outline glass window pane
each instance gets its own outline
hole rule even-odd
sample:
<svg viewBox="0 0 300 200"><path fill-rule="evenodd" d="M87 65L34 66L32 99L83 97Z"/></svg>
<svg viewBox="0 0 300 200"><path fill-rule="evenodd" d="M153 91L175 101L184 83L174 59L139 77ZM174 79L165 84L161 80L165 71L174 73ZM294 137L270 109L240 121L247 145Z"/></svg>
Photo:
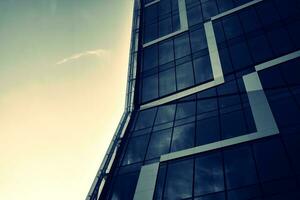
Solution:
<svg viewBox="0 0 300 200"><path fill-rule="evenodd" d="M207 99L199 100L197 102L197 114L198 114L202 113L216 110L218 108L217 99L215 98L211 99Z"/></svg>
<svg viewBox="0 0 300 200"><path fill-rule="evenodd" d="M240 23L239 19L237 15L231 15L227 17L224 17L222 21L226 37L228 38L226 39L231 39L241 35L242 34L243 34L242 30L243 30Z"/></svg>
<svg viewBox="0 0 300 200"><path fill-rule="evenodd" d="M194 101L189 101L180 103L177 104L176 115L176 120L179 119L185 118L191 116L195 115L196 109L196 102Z"/></svg>
<svg viewBox="0 0 300 200"><path fill-rule="evenodd" d="M144 19L145 24L150 24L156 22L157 22L158 18L158 6L154 4L154 5L146 7L145 10Z"/></svg>
<svg viewBox="0 0 300 200"><path fill-rule="evenodd" d="M157 38L158 36L158 23L151 23L153 24L145 25L144 32L144 43L150 42L151 41Z"/></svg>
<svg viewBox="0 0 300 200"><path fill-rule="evenodd" d="M154 197L155 200L159 200L163 199L163 192L166 173L166 165L161 165L163 166L160 166L157 178L157 182L155 186L155 190Z"/></svg>
<svg viewBox="0 0 300 200"><path fill-rule="evenodd" d="M206 82L213 79L212 67L210 61L209 55L205 55L207 56L203 56L194 60L194 66L195 76L196 82L197 84Z"/></svg>
<svg viewBox="0 0 300 200"><path fill-rule="evenodd" d="M234 4L232 0L217 0L218 7L221 13L222 12L223 12L230 9L234 7Z"/></svg>
<svg viewBox="0 0 300 200"><path fill-rule="evenodd" d="M208 195L195 198L193 199L196 200L225 200L225 193L223 192L219 192L221 193L210 194Z"/></svg>
<svg viewBox="0 0 300 200"><path fill-rule="evenodd" d="M203 28L196 30L190 33L190 37L191 43L192 52L194 53L203 49L206 49L207 47L207 45L206 36Z"/></svg>
<svg viewBox="0 0 300 200"><path fill-rule="evenodd" d="M269 45L267 40L264 35L260 35L260 36L252 38L248 40L249 47L255 62L257 63L270 59L273 55L272 56L272 51Z"/></svg>
<svg viewBox="0 0 300 200"><path fill-rule="evenodd" d="M191 124L187 124L180 126L174 127L172 140L171 151L173 152L185 149L190 148L194 146L195 128L195 124L193 123L189 123Z"/></svg>
<svg viewBox="0 0 300 200"><path fill-rule="evenodd" d="M144 57L143 71L156 67L158 64L158 49L157 45L152 45L146 48L144 48L144 52L143 59Z"/></svg>
<svg viewBox="0 0 300 200"><path fill-rule="evenodd" d="M174 60L173 44L173 40L169 40L165 41L159 44L159 64L161 65L169 62L173 60Z"/></svg>
<svg viewBox="0 0 300 200"><path fill-rule="evenodd" d="M277 28L269 32L268 33L268 37L271 45L276 55L280 55L285 54L292 50L293 50L293 46L287 31L281 27L279 28Z"/></svg>
<svg viewBox="0 0 300 200"><path fill-rule="evenodd" d="M222 134L222 138L225 139L226 139L242 135L247 133L246 131L246 127L244 118L243 113L241 110L237 110L239 111L236 111L224 114L221 115L221 120Z"/></svg>
<svg viewBox="0 0 300 200"><path fill-rule="evenodd" d="M249 8L241 10L239 13L239 14L241 21L242 24L245 31L246 32L250 32L258 29L261 28L261 24L254 8L253 7L249 7Z"/></svg>
<svg viewBox="0 0 300 200"><path fill-rule="evenodd" d="M153 108L151 109L144 110L139 112L138 118L135 126L135 130L143 129L148 127L152 127L154 120L157 108Z"/></svg>
<svg viewBox="0 0 300 200"><path fill-rule="evenodd" d="M168 17L160 21L159 22L159 37L161 37L166 35L172 32L172 18L170 17Z"/></svg>
<svg viewBox="0 0 300 200"><path fill-rule="evenodd" d="M230 45L229 49L230 51L233 64L234 68L237 69L245 68L246 67L252 65L252 62L248 48L245 42L240 42L234 45Z"/></svg>
<svg viewBox="0 0 300 200"><path fill-rule="evenodd" d="M276 138L277 139L270 139L266 141L258 142L254 144L254 152L256 160L258 172L259 172L260 179L263 181L268 181L273 179L277 179L285 177L290 176L291 172L291 170L286 157L282 143Z"/></svg>
<svg viewBox="0 0 300 200"><path fill-rule="evenodd" d="M129 200L133 199L133 197L135 190L139 174L137 173L129 173L131 174L122 175L117 177L115 183L114 183L112 192L109 199L116 200Z"/></svg>
<svg viewBox="0 0 300 200"><path fill-rule="evenodd" d="M211 193L222 191L224 190L224 177L223 172L222 157L220 153L213 153L215 154L210 154L202 156L197 157L195 160L195 186L194 191L196 196Z"/></svg>
<svg viewBox="0 0 300 200"><path fill-rule="evenodd" d="M188 34L184 34L182 35L181 35L175 38L174 42L175 48L175 57L176 59L186 56L190 54L190 46Z"/></svg>
<svg viewBox="0 0 300 200"><path fill-rule="evenodd" d="M202 16L202 11L200 5L197 5L187 10L187 14L189 26L193 26L194 25L202 22L203 21Z"/></svg>
<svg viewBox="0 0 300 200"><path fill-rule="evenodd" d="M245 146L241 146L243 147L234 148L224 151L224 158L225 166L226 180L227 188L230 189L236 188L253 184L257 182L257 178L254 160L250 148Z"/></svg>
<svg viewBox="0 0 300 200"><path fill-rule="evenodd" d="M174 104L169 104L171 105L167 105L161 106L159 107L158 110L155 122L155 124L159 124L169 122L174 120L175 111L176 105Z"/></svg>
<svg viewBox="0 0 300 200"><path fill-rule="evenodd" d="M175 71L175 70L176 69L172 68L171 69L163 71L159 73L159 95L161 96L165 96L163 95L169 94L176 91Z"/></svg>
<svg viewBox="0 0 300 200"><path fill-rule="evenodd" d="M147 146L149 138L149 135L142 135L144 136L139 136L131 138L127 146L126 153L123 159L122 164L123 165L127 165L143 161L145 156Z"/></svg>
<svg viewBox="0 0 300 200"><path fill-rule="evenodd" d="M203 16L205 20L209 19L209 18L218 14L218 11L217 6L215 0L210 0L202 3L202 8Z"/></svg>
<svg viewBox="0 0 300 200"><path fill-rule="evenodd" d="M300 32L300 22L299 21L289 24L287 28L288 28L289 34L294 45L299 49L300 47L300 36L299 38Z"/></svg>
<svg viewBox="0 0 300 200"><path fill-rule="evenodd" d="M167 199L179 199L188 198L192 196L193 176L193 159L188 159L190 160L186 160L173 162L168 165L168 169L165 187L165 191L164 196Z"/></svg>
<svg viewBox="0 0 300 200"><path fill-rule="evenodd" d="M165 130L153 133L152 134L147 153L146 159L150 159L158 157L169 152L169 150L171 138L172 129L167 129Z"/></svg>
<svg viewBox="0 0 300 200"><path fill-rule="evenodd" d="M188 62L181 65L176 66L176 73L177 89L180 90L185 88L190 87L194 85L194 78L193 71L193 67L191 62Z"/></svg>
<svg viewBox="0 0 300 200"><path fill-rule="evenodd" d="M278 12L271 1L264 1L256 5L256 8L259 16L265 26L269 25L279 20L280 18L278 14Z"/></svg>
<svg viewBox="0 0 300 200"><path fill-rule="evenodd" d="M156 73L155 75L147 77L144 78L143 81L142 101L145 102L158 97L158 76Z"/></svg>
<svg viewBox="0 0 300 200"><path fill-rule="evenodd" d="M300 135L298 134L294 134L296 135L291 135L287 137L284 138L284 139L286 146L288 154L291 160L291 163L293 167L293 170L294 168L299 176L300 172L300 158L299 154L300 150Z"/></svg>
<svg viewBox="0 0 300 200"><path fill-rule="evenodd" d="M258 185L254 185L254 186L247 187L239 189L228 191L228 200L248 200L252 199L259 200L259 198L261 195L260 189Z"/></svg>
<svg viewBox="0 0 300 200"><path fill-rule="evenodd" d="M161 16L167 14L171 12L171 1L169 0L160 0L159 5L159 15Z"/></svg>
<svg viewBox="0 0 300 200"><path fill-rule="evenodd" d="M220 140L220 133L219 122L218 118L214 117L212 118L210 118L199 121L197 121L196 136L197 147L198 146L210 143L215 142Z"/></svg>

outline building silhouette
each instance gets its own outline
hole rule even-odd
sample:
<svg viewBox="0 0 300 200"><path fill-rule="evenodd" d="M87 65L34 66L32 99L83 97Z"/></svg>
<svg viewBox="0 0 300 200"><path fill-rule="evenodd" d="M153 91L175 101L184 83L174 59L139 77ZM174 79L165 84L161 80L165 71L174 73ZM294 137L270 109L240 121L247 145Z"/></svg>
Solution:
<svg viewBox="0 0 300 200"><path fill-rule="evenodd" d="M158 200L162 199L173 200L181 199L198 200L300 200L300 0L294 0L135 0L132 28L132 34L125 110L110 146L88 195L87 200L103 199L108 200Z"/></svg>

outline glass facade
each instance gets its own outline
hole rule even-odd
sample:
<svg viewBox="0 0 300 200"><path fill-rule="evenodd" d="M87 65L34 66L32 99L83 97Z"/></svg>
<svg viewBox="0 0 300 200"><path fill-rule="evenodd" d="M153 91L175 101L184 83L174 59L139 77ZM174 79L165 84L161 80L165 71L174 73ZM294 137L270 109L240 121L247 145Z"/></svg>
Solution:
<svg viewBox="0 0 300 200"><path fill-rule="evenodd" d="M185 199L190 200L300 200L300 1L296 0L141 0L135 0L128 79L126 108L110 147L86 200L138 200L142 199L169 200Z"/></svg>

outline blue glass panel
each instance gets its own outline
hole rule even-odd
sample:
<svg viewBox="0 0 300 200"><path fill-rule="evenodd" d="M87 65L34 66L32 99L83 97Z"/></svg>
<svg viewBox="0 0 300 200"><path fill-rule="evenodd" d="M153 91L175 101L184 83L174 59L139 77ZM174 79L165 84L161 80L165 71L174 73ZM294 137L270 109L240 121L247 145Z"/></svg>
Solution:
<svg viewBox="0 0 300 200"><path fill-rule="evenodd" d="M268 38L273 49L276 55L280 55L285 54L292 50L293 50L293 46L290 39L289 40L288 32L284 29L281 27L279 27L269 32L268 33Z"/></svg>
<svg viewBox="0 0 300 200"><path fill-rule="evenodd" d="M202 5L203 18L206 20L213 16L217 15L218 13L217 5L215 1L216 0L208 0L210 1L203 2Z"/></svg>
<svg viewBox="0 0 300 200"><path fill-rule="evenodd" d="M201 83L206 82L213 79L212 67L210 61L209 55L207 55L196 59L194 59L194 69L196 82L197 84Z"/></svg>
<svg viewBox="0 0 300 200"><path fill-rule="evenodd" d="M268 60L269 59L273 56L272 53L272 51L266 38L264 35L260 35L260 36L252 38L248 40L249 47L255 62L257 63Z"/></svg>
<svg viewBox="0 0 300 200"><path fill-rule="evenodd" d="M179 119L194 115L195 115L196 109L196 103L195 101L191 101L189 102L185 102L179 103L177 104L176 115L176 120Z"/></svg>
<svg viewBox="0 0 300 200"><path fill-rule="evenodd" d="M229 15L231 16L224 17L222 20L225 34L227 38L227 39L231 39L241 35L242 33L243 35L242 28L242 27L240 23L239 19L237 15Z"/></svg>
<svg viewBox="0 0 300 200"><path fill-rule="evenodd" d="M191 124L187 124L180 126L174 127L172 141L171 147L171 151L173 152L185 149L190 148L194 146L195 128L195 124L193 123L189 123Z"/></svg>
<svg viewBox="0 0 300 200"><path fill-rule="evenodd" d="M172 32L172 18L170 17L168 17L164 19L159 21L159 37L160 37L164 36Z"/></svg>
<svg viewBox="0 0 300 200"><path fill-rule="evenodd" d="M261 24L254 8L253 7L249 7L249 8L241 10L239 13L239 14L243 28L245 31L246 32L250 32L258 29L261 28Z"/></svg>
<svg viewBox="0 0 300 200"><path fill-rule="evenodd" d="M299 67L300 63L300 59L296 59L291 61L290 61L281 65L281 71L286 82L287 81L289 84L294 85L292 84L299 85L300 85L300 69Z"/></svg>
<svg viewBox="0 0 300 200"><path fill-rule="evenodd" d="M172 129L165 129L167 130L159 131L154 133L153 132L150 140L149 147L147 153L146 159L150 159L161 156L163 154L165 154L169 152L171 137Z"/></svg>
<svg viewBox="0 0 300 200"><path fill-rule="evenodd" d="M261 20L265 26L269 25L279 20L280 20L280 18L278 14L278 12L271 1L264 1L256 5L256 8Z"/></svg>
<svg viewBox="0 0 300 200"><path fill-rule="evenodd" d="M194 25L202 22L203 21L202 17L202 13L201 6L199 5L197 5L187 10L187 12L188 22L189 26L193 26Z"/></svg>
<svg viewBox="0 0 300 200"><path fill-rule="evenodd" d="M293 98L287 90L278 90L274 91L276 92L271 98L269 95L269 103L271 107L274 116L279 127L288 127L292 125L296 125L300 123L300 111L298 106Z"/></svg>
<svg viewBox="0 0 300 200"><path fill-rule="evenodd" d="M152 45L152 46L145 48L144 49L144 54L143 56L144 60L143 71L150 69L158 65L158 52L157 45Z"/></svg>
<svg viewBox="0 0 300 200"><path fill-rule="evenodd" d="M258 199L261 195L260 189L258 185L253 185L255 186L246 187L239 189L228 191L228 200L247 200Z"/></svg>
<svg viewBox="0 0 300 200"><path fill-rule="evenodd" d="M180 29L180 22L179 15L177 14L173 14L172 17L172 23L173 27L172 28L173 32L174 32Z"/></svg>
<svg viewBox="0 0 300 200"><path fill-rule="evenodd" d="M225 139L238 136L241 135L246 134L246 126L243 114L244 113L240 110L232 112L226 114L222 114L221 117L222 136L223 139Z"/></svg>
<svg viewBox="0 0 300 200"><path fill-rule="evenodd" d="M167 199L181 199L188 198L192 196L193 176L193 159L188 159L190 160L186 160L173 162L168 165L168 169L165 187L164 198Z"/></svg>
<svg viewBox="0 0 300 200"><path fill-rule="evenodd" d="M266 196L272 196L272 195L280 193L284 195L282 197L286 196L286 198L288 194L293 194L293 192L298 190L299 193L299 189L297 188L297 184L295 178L288 178L290 179L285 179L277 180L269 182L266 182L262 184L262 188L265 195ZM290 199L295 200L299 198L287 198L288 200ZM295 195L292 195L288 197L292 197ZM281 197L280 199L282 199Z"/></svg>
<svg viewBox="0 0 300 200"><path fill-rule="evenodd" d="M278 67L274 67L260 72L259 74L262 85L264 89L274 88L278 88L283 87L285 86L285 82L282 76L280 69Z"/></svg>
<svg viewBox="0 0 300 200"><path fill-rule="evenodd" d="M299 38L300 32L300 23L299 21L297 22L292 23L287 26L291 39L297 48L300 48L300 36Z"/></svg>
<svg viewBox="0 0 300 200"><path fill-rule="evenodd" d="M220 133L219 122L218 118L214 117L212 118L210 118L199 121L197 121L196 128L196 145L198 146L210 143L215 142L220 140Z"/></svg>
<svg viewBox="0 0 300 200"><path fill-rule="evenodd" d="M210 194L205 196L194 198L194 200L225 200L225 193L221 192L220 193Z"/></svg>
<svg viewBox="0 0 300 200"><path fill-rule="evenodd" d="M136 173L131 173L129 174L128 174L120 176L117 177L115 182L113 186L113 189L110 195L109 199L112 200L132 200L137 182L138 176L140 174Z"/></svg>
<svg viewBox="0 0 300 200"><path fill-rule="evenodd" d="M135 126L135 130L143 129L149 127L151 127L153 124L157 108L153 108L151 109L144 110L139 112L138 118Z"/></svg>
<svg viewBox="0 0 300 200"><path fill-rule="evenodd" d="M127 165L143 161L145 156L147 146L149 139L149 135L142 135L144 136L139 136L131 138L128 143L125 155L122 162L122 165Z"/></svg>
<svg viewBox="0 0 300 200"><path fill-rule="evenodd" d="M238 188L241 187L249 185L254 184L257 182L257 178L254 160L249 147L248 147L243 146L238 148L234 148L224 151L224 155L226 184L228 189Z"/></svg>
<svg viewBox="0 0 300 200"><path fill-rule="evenodd" d="M219 10L221 13L234 7L234 4L232 0L217 0L217 2Z"/></svg>
<svg viewBox="0 0 300 200"><path fill-rule="evenodd" d="M159 107L158 110L155 122L155 124L159 124L169 122L174 120L175 110L176 106L175 104L172 104L168 105L164 105Z"/></svg>
<svg viewBox="0 0 300 200"><path fill-rule="evenodd" d="M174 60L173 44L173 40L168 40L166 41L165 41L159 44L159 65L164 64L173 60Z"/></svg>
<svg viewBox="0 0 300 200"><path fill-rule="evenodd" d="M180 90L194 85L194 78L193 71L193 67L191 62L188 62L181 65L176 66L176 73L177 89Z"/></svg>
<svg viewBox="0 0 300 200"><path fill-rule="evenodd" d="M231 81L228 81L221 85L217 87L217 89L218 95L222 96L223 95L235 94L238 93L238 89L237 84L235 80Z"/></svg>
<svg viewBox="0 0 300 200"><path fill-rule="evenodd" d="M153 24L145 25L144 32L144 43L150 42L151 41L157 38L158 36L158 23L151 23Z"/></svg>
<svg viewBox="0 0 300 200"><path fill-rule="evenodd" d="M222 157L220 153L213 153L215 154L210 154L202 156L197 157L195 160L195 185L194 192L196 196L211 193L222 191L224 190L224 179L222 161Z"/></svg>
<svg viewBox="0 0 300 200"><path fill-rule="evenodd" d="M172 69L166 70L164 71L159 73L159 95L161 96L165 96L163 95L169 94L176 91L176 85L175 74L175 70L174 68L170 68Z"/></svg>
<svg viewBox="0 0 300 200"><path fill-rule="evenodd" d="M245 42L240 42L234 45L231 45L229 48L230 51L233 64L233 65L235 69L239 69L244 68L250 65L252 65L252 62L249 51Z"/></svg>
<svg viewBox="0 0 300 200"><path fill-rule="evenodd" d="M199 29L197 30L196 30L190 33L191 46L192 50L193 53L199 51L203 49L206 49L207 47L206 35L205 34L204 29Z"/></svg>
<svg viewBox="0 0 300 200"><path fill-rule="evenodd" d="M217 99L215 98L211 99L207 99L199 100L197 102L197 114L198 114L211 111L216 110L218 108Z"/></svg>
<svg viewBox="0 0 300 200"><path fill-rule="evenodd" d="M300 150L300 135L298 134L294 135L291 135L287 137L284 138L284 139L286 146L289 157L291 160L291 162L293 169L298 173L296 174L300 174L300 158L299 154Z"/></svg>
<svg viewBox="0 0 300 200"><path fill-rule="evenodd" d="M159 15L161 16L167 14L171 12L171 1L169 0L160 0L159 5Z"/></svg>
<svg viewBox="0 0 300 200"><path fill-rule="evenodd" d="M296 16L299 15L299 8L294 0L284 0L286 1L278 0L274 0L275 4L278 9L279 13L282 18L287 18L292 16Z"/></svg>
<svg viewBox="0 0 300 200"><path fill-rule="evenodd" d="M142 102L145 102L158 97L158 76L157 74L152 76L146 77L143 80L142 100Z"/></svg>
<svg viewBox="0 0 300 200"><path fill-rule="evenodd" d="M161 165L163 166L160 166L157 178L156 189L155 187L154 199L157 200L161 200L163 197L163 190L166 173L166 165Z"/></svg>
<svg viewBox="0 0 300 200"><path fill-rule="evenodd" d="M146 24L150 24L156 22L157 22L158 18L158 6L154 4L154 5L146 7L145 10L144 19L144 23Z"/></svg>
<svg viewBox="0 0 300 200"><path fill-rule="evenodd" d="M190 46L188 34L183 34L179 36L174 39L175 51L175 58L177 59L185 56L190 54Z"/></svg>
<svg viewBox="0 0 300 200"><path fill-rule="evenodd" d="M277 179L290 176L291 174L291 170L286 157L282 143L276 138L274 139L268 140L255 143L253 147L254 147L254 151L256 163L259 174L260 179L263 181L268 181L273 179Z"/></svg>
<svg viewBox="0 0 300 200"><path fill-rule="evenodd" d="M228 50L227 48L223 48L219 50L219 54L221 62L223 73L226 74L231 73L233 71L233 67L231 61Z"/></svg>

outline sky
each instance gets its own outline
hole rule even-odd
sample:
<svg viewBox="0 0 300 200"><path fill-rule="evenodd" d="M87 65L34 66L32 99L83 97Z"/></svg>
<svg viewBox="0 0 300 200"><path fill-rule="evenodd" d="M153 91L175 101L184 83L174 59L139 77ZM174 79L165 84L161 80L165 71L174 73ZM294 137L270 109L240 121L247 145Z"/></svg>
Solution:
<svg viewBox="0 0 300 200"><path fill-rule="evenodd" d="M30 200L61 200L65 199L80 200L85 199L87 194L123 112L125 98L133 0L0 0L0 199L11 200L21 199Z"/></svg>

